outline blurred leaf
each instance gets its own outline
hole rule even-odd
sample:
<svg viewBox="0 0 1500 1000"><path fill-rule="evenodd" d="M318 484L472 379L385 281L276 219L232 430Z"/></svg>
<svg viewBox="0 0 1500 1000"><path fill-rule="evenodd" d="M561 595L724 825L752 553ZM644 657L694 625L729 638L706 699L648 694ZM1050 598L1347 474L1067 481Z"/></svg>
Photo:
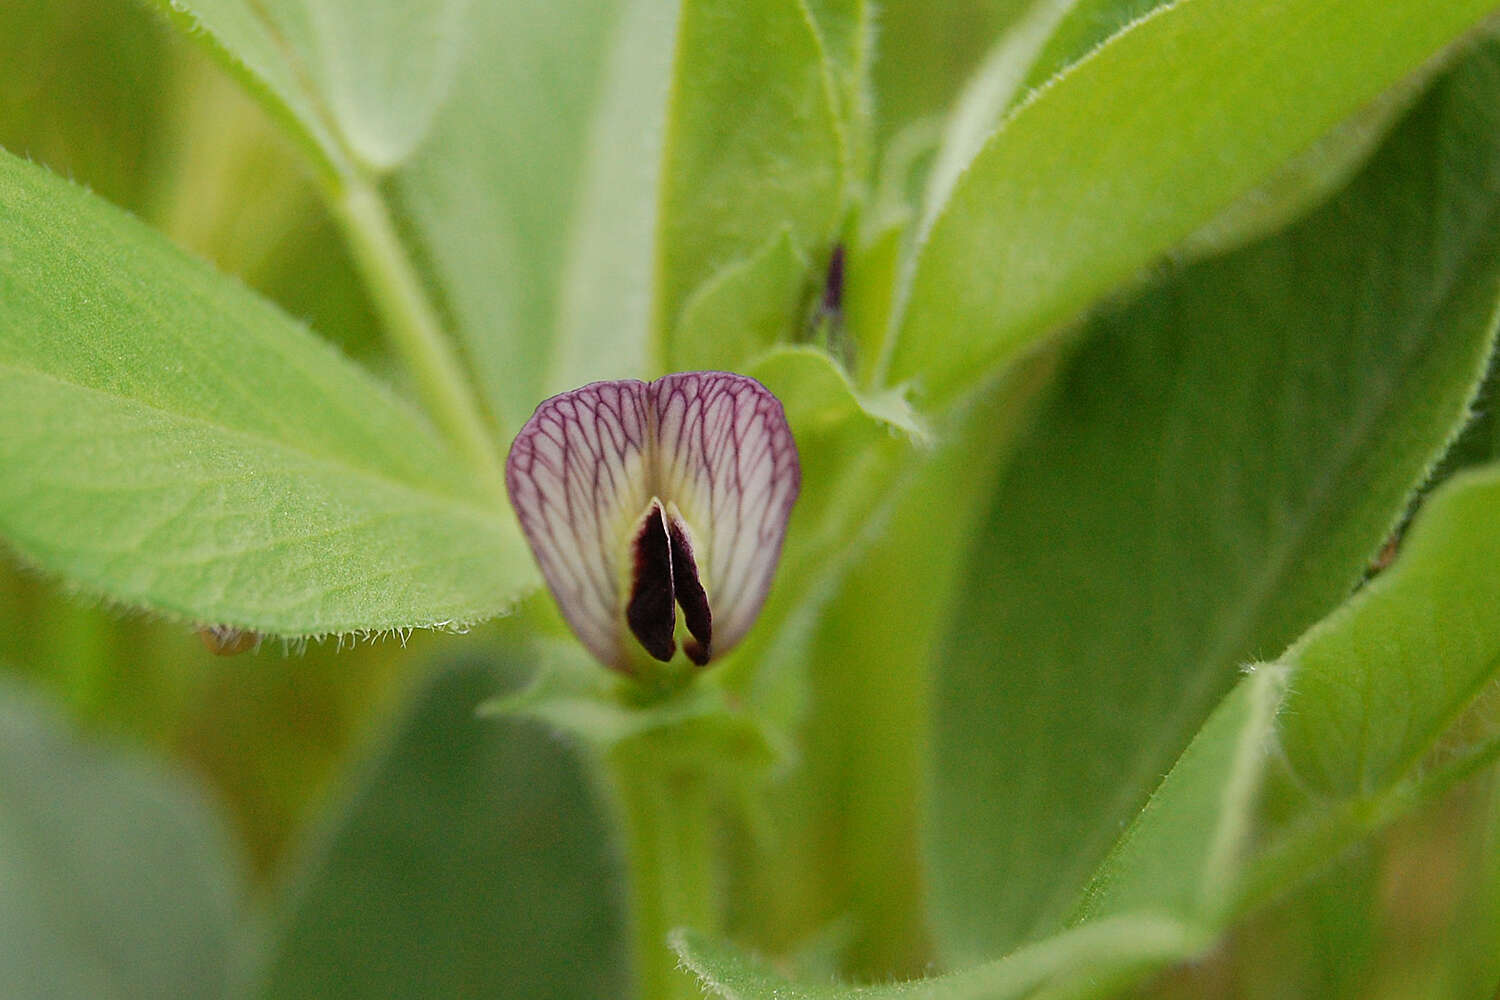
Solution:
<svg viewBox="0 0 1500 1000"><path fill-rule="evenodd" d="M922 118L945 114L987 51L997 42L1005 28L1030 6L1032 0L972 0L934 5L926 0L891 0L880 5L872 74L879 147L885 147L897 132Z"/></svg>
<svg viewBox="0 0 1500 1000"><path fill-rule="evenodd" d="M179 776L108 749L78 741L54 717L7 682L0 686L0 976L7 996L20 1000L47 998L222 998L230 995L235 933L242 901L237 862L221 823L197 792Z"/></svg>
<svg viewBox="0 0 1500 1000"><path fill-rule="evenodd" d="M729 1000L1008 1000L1039 995L1086 996L1107 995L1115 984L1137 978L1140 969L1193 955L1203 946L1203 934L1177 921L1155 916L1100 920L1023 948L1004 958L958 972L910 982L864 986L794 984L765 964L727 943L711 940L690 930L674 935L673 945L688 968L698 975L706 991Z"/></svg>
<svg viewBox="0 0 1500 1000"><path fill-rule="evenodd" d="M261 995L268 997L439 997L590 998L625 995L621 919L615 887L620 878L609 835L588 778L573 750L536 724L478 719L473 709L496 691L500 680L492 668L472 663L444 669L422 685L386 746L366 764L347 803L311 842L274 928Z"/></svg>
<svg viewBox="0 0 1500 1000"><path fill-rule="evenodd" d="M894 381L917 380L930 405L943 405L1121 284L1348 117L1478 23L1493 7L1491 0L1404 0L1371 7L1334 0L1246 7L1235 0L1197 0L1170 7L1121 34L1021 108L984 147L937 218L915 268L888 375ZM1129 108L1131 113L1102 118L1100 108Z"/></svg>
<svg viewBox="0 0 1500 1000"><path fill-rule="evenodd" d="M371 5L348 0L190 0L152 0L165 15L208 39L210 49L242 79L332 165L342 163L345 147L367 166L382 172L400 164L422 139L449 86L462 41L467 0L409 0ZM326 128L330 124L339 132L336 140Z"/></svg>
<svg viewBox="0 0 1500 1000"><path fill-rule="evenodd" d="M229 69L305 149L324 172L338 173L346 158L338 140L329 130L318 96L308 93L292 54L257 4L244 0L146 0L183 32L206 47L210 54Z"/></svg>
<svg viewBox="0 0 1500 1000"><path fill-rule="evenodd" d="M1286 684L1287 670L1264 666L1236 686L1213 713L1094 874L1075 920L1081 922L1130 913L1168 913L1185 921L1212 927L1225 918L1230 891L1253 841L1260 789L1275 717Z"/></svg>
<svg viewBox="0 0 1500 1000"><path fill-rule="evenodd" d="M1135 303L1097 320L1004 480L969 563L937 669L929 849L934 920L945 954L956 963L992 955L1057 925L1094 867L1247 661L1273 656L1356 585L1406 501L1458 424L1488 355L1500 270L1500 104L1500 62L1492 48L1466 62L1415 111L1346 194L1272 241L1182 271Z"/></svg>
<svg viewBox="0 0 1500 1000"><path fill-rule="evenodd" d="M870 79L876 31L873 24L878 12L871 0L805 0L805 5L816 29L828 63L837 98L836 107L846 141L853 177L863 177L874 125Z"/></svg>
<svg viewBox="0 0 1500 1000"><path fill-rule="evenodd" d="M560 0L548 3L475 3L470 10L463 56L450 93L424 143L389 186L495 418L513 433L543 396L577 386L548 380L560 310L570 310L565 325L577 342L561 355L564 365L602 366L611 378L643 375L647 327L643 288L649 287L650 236L655 215L659 127L652 126L667 89L660 63L670 66L671 20L659 0L602 4L592 0ZM592 281L617 294L592 295L579 289ZM559 283L565 280L570 296L565 307Z"/></svg>
<svg viewBox="0 0 1500 1000"><path fill-rule="evenodd" d="M45 3L8 3L0 6L0 132L0 145L45 165L57 173L84 182L109 200L137 210L146 202L162 149L162 107L171 91L173 62L168 56L169 31L141 15L134 0L51 0Z"/></svg>
<svg viewBox="0 0 1500 1000"><path fill-rule="evenodd" d="M670 337L687 297L724 266L751 255L785 229L802 254L823 260L844 214L848 149L840 129L829 61L805 6L798 0L765 0L749 5L721 0L684 0L666 133L657 252L655 316L664 337ZM665 355L675 359L676 346L669 341Z"/></svg>
<svg viewBox="0 0 1500 1000"><path fill-rule="evenodd" d="M0 524L18 554L86 591L190 620L296 635L465 621L494 615L533 581L534 572L515 527L469 485L460 463L408 407L278 312L99 200L12 157L0 160L0 464Z"/></svg>
<svg viewBox="0 0 1500 1000"><path fill-rule="evenodd" d="M786 230L748 257L727 266L703 282L686 302L672 340L673 350L669 367L686 370L738 370L750 359L777 343L791 340L804 318L801 308L810 279L808 262Z"/></svg>
<svg viewBox="0 0 1500 1000"><path fill-rule="evenodd" d="M400 0L375 4L346 0L241 0L245 7L267 19L275 38L299 72L306 74L316 106L337 124L344 140L359 159L379 172L400 164L419 143L447 92L465 35L468 0Z"/></svg>
<svg viewBox="0 0 1500 1000"><path fill-rule="evenodd" d="M1289 762L1301 779L1322 795L1343 796L1372 793L1403 778L1417 768L1500 667L1500 629L1495 629L1494 612L1500 601L1500 471L1489 467L1458 476L1429 499L1403 543L1401 556L1347 604L1300 639L1282 658L1296 673L1281 719L1282 740Z"/></svg>
<svg viewBox="0 0 1500 1000"><path fill-rule="evenodd" d="M551 395L597 380L634 376L649 378L661 373L659 346L651 332L652 287L659 206L662 152L679 14L677 0L633 0L625 6L608 44L596 108L592 111L570 234L559 281L555 341L547 361L539 395ZM537 217L538 226L551 225L551 219ZM534 138L528 134L519 137L529 144ZM537 335L522 328L521 336Z"/></svg>

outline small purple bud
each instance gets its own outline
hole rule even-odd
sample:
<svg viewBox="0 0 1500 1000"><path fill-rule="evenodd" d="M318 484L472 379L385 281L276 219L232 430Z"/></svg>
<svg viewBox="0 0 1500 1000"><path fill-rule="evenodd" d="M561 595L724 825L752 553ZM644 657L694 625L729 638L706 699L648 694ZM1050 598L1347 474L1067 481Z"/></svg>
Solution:
<svg viewBox="0 0 1500 1000"><path fill-rule="evenodd" d="M678 608L682 609L683 652L700 667L731 650L749 630L766 598L801 480L797 452L780 402L756 380L724 372L693 372L665 376L649 384L634 380L599 382L545 400L518 434L506 463L507 488L525 535L563 615L585 646L605 665L633 675L654 660L671 661L677 649Z"/></svg>

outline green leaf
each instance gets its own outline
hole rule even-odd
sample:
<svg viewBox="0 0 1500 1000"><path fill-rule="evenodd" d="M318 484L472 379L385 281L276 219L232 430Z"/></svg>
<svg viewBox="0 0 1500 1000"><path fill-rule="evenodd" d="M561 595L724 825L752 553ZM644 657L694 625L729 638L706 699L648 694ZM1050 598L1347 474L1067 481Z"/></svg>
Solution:
<svg viewBox="0 0 1500 1000"><path fill-rule="evenodd" d="M448 90L464 37L467 0L409 0L371 5L348 0L314 3L309 0L199 0L152 0L165 13L211 39L211 48L246 80L256 93L336 165L344 158L345 148L374 171L386 171L401 163L421 141ZM331 122L339 136L335 141L324 125Z"/></svg>
<svg viewBox="0 0 1500 1000"><path fill-rule="evenodd" d="M1028 71L1025 82L1025 91L1034 89L1083 58L1119 31L1167 4L1168 0L1076 0L1049 37L1045 46Z"/></svg>
<svg viewBox="0 0 1500 1000"><path fill-rule="evenodd" d="M1381 574L1346 605L1299 640L1283 658L1295 676L1281 719L1282 741L1292 767L1307 785L1325 795L1368 794L1396 782L1414 769L1500 669L1500 629L1495 628L1494 609L1500 602L1500 469L1490 467L1460 476L1427 500L1394 565Z"/></svg>
<svg viewBox="0 0 1500 1000"><path fill-rule="evenodd" d="M422 683L383 746L365 764L349 795L306 845L298 873L279 903L260 994L267 997L592 997L624 995L621 913L615 889L619 874L599 805L576 752L538 725L511 718L503 723L475 718L475 705L495 694L500 681L493 667L470 662L443 668Z"/></svg>
<svg viewBox="0 0 1500 1000"><path fill-rule="evenodd" d="M317 105L337 123L342 137L360 161L380 172L400 164L422 140L440 103L445 99L465 35L468 0L407 0L375 4L347 0L261 0L254 4L241 0L269 21L271 30L297 68L307 74Z"/></svg>
<svg viewBox="0 0 1500 1000"><path fill-rule="evenodd" d="M1236 0L1194 0L1165 8L1117 36L1021 107L982 149L936 220L916 265L888 373L893 381L917 380L930 405L943 405L1140 271L1358 109L1409 74L1493 10L1492 0L1408 0L1374 6L1341 0L1264 4L1249 10ZM1129 114L1101 116L1102 107L1131 109Z"/></svg>
<svg viewBox="0 0 1500 1000"><path fill-rule="evenodd" d="M943 138L928 176L922 216L922 231L925 236L935 217L947 203L961 174L966 170L1021 93L1029 71L1060 22L1075 8L1074 0L1043 0L1034 4L1011 25L969 81L948 118Z"/></svg>
<svg viewBox="0 0 1500 1000"><path fill-rule="evenodd" d="M664 136L678 18L678 0L635 0L625 7L609 41L597 106L593 109L568 243L557 292L555 339L547 363L542 395L566 391L591 381L632 376L651 378L665 369L652 331L651 300Z"/></svg>
<svg viewBox="0 0 1500 1000"><path fill-rule="evenodd" d="M740 370L747 361L778 343L792 340L804 318L801 310L809 282L809 265L786 230L747 258L727 266L701 284L684 305L667 366L670 370Z"/></svg>
<svg viewBox="0 0 1500 1000"><path fill-rule="evenodd" d="M1030 0L976 0L972 2L935 4L920 0L891 0L880 5L872 83L879 132L877 146L886 147L894 135L917 122L946 113L972 73L1009 24L1031 7Z"/></svg>
<svg viewBox="0 0 1500 1000"><path fill-rule="evenodd" d="M195 40L205 45L209 53L235 74L268 111L282 123L325 173L337 175L347 159L337 137L330 131L316 98L305 89L290 53L257 7L246 0L195 0L190 4L181 0L148 0L159 12Z"/></svg>
<svg viewBox="0 0 1500 1000"><path fill-rule="evenodd" d="M648 289L660 127L653 127L653 108L662 108L672 41L670 3L659 0L603 4L590 0L563 0L542 4L474 3L469 12L467 39L450 93L422 146L389 185L491 411L503 428L518 429L543 396L577 386L557 379L578 373L580 362L591 377L645 376ZM570 332L571 346L555 349L559 324ZM586 290L590 282L604 286L596 295Z"/></svg>
<svg viewBox="0 0 1500 1000"><path fill-rule="evenodd" d="M939 630L956 595L959 570L1018 431L1056 366L1049 362L1018 368L1016 377L988 392L953 426L943 428L932 448L904 454L900 472L873 477L880 501L872 513L848 516L860 528L854 539L821 558L810 575L813 582L767 658L775 675L804 660L810 694L798 728L798 764L768 795L768 808L781 831L777 849L738 864L767 901L741 932L776 955L833 925L848 927L838 949L842 971L871 982L909 976L928 967L932 949L921 911L924 889L917 835L923 784L928 680Z"/></svg>
<svg viewBox="0 0 1500 1000"><path fill-rule="evenodd" d="M1165 912L1210 927L1224 918L1230 891L1253 840L1261 785L1275 718L1286 684L1287 670L1265 665L1236 686L1213 713L1092 878L1075 919L1080 922L1135 912Z"/></svg>
<svg viewBox="0 0 1500 1000"><path fill-rule="evenodd" d="M714 0L684 0L679 28L677 57L666 134L657 247L656 316L664 337L670 334L689 295L723 267L754 253L786 229L802 254L822 260L843 217L848 152L838 122L834 85L827 56L806 8L797 0L769 0L751 5ZM671 358L676 350L670 342L665 354Z"/></svg>
<svg viewBox="0 0 1500 1000"><path fill-rule="evenodd" d="M8 155L0 157L0 527L17 554L86 591L196 622L233 624L291 636L469 621L495 614L534 583L534 569L512 521L469 481L460 462L416 413L281 313L90 195Z"/></svg>
<svg viewBox="0 0 1500 1000"><path fill-rule="evenodd" d="M942 949L955 962L990 956L1057 925L1084 883L1244 664L1276 653L1350 591L1397 519L1412 490L1461 421L1490 349L1500 267L1499 61L1490 47L1456 70L1414 111L1348 191L1297 226L1256 247L1182 270L1132 304L1097 319L1007 474L969 565L937 670L931 827L932 911Z"/></svg>
<svg viewBox="0 0 1500 1000"><path fill-rule="evenodd" d="M817 985L793 984L768 966L726 943L712 940L688 930L673 935L673 946L689 969L699 976L705 989L727 1000L947 1000L1005 1000L1032 996L1046 988L1048 995L1082 996L1107 995L1112 985L1138 978L1140 970L1195 954L1204 946L1203 934L1176 920L1152 916L1101 920L1066 932L1022 949L1005 958L959 972L916 981L871 986Z"/></svg>
<svg viewBox="0 0 1500 1000"><path fill-rule="evenodd" d="M50 712L8 683L0 686L0 948L0 977L10 998L222 998L230 994L243 891L238 861L223 825L199 793L180 776L113 749L80 741Z"/></svg>

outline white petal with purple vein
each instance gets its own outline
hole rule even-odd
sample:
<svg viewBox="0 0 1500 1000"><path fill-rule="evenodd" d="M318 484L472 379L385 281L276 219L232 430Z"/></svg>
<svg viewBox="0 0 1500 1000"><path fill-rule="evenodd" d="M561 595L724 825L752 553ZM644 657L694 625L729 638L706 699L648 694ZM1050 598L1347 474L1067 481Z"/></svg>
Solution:
<svg viewBox="0 0 1500 1000"><path fill-rule="evenodd" d="M685 610L706 598L713 636L708 656L719 657L745 636L764 602L779 556L790 511L801 484L797 452L780 403L755 380L719 371L668 375L648 385L634 380L595 383L544 401L519 434L507 462L507 482L514 507L544 575L567 621L590 651L609 667L630 671L640 656L624 612L639 563L632 549L643 515L657 498L680 533L678 551L696 564L696 582L679 570L677 595ZM691 642L686 646L695 660L702 654Z"/></svg>

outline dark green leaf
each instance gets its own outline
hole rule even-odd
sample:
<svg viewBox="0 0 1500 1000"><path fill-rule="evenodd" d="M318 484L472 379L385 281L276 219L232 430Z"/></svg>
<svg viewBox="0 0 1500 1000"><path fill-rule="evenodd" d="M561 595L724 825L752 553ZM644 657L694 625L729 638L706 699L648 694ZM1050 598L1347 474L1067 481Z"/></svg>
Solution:
<svg viewBox="0 0 1500 1000"><path fill-rule="evenodd" d="M941 942L954 960L984 958L1056 925L1124 822L1132 818L1244 663L1274 655L1352 589L1433 460L1460 422L1488 354L1500 269L1500 103L1500 62L1487 50L1455 73L1419 107L1347 192L1287 233L1246 251L1184 270L1134 304L1098 319L1007 475L969 565L938 671L932 829L933 911Z"/></svg>
<svg viewBox="0 0 1500 1000"><path fill-rule="evenodd" d="M0 982L12 1000L91 998L114 1000L152 1000L163 997L215 1000L231 995L235 940L242 902L239 866L223 825L198 792L181 777L117 751L77 740L58 720L8 683L0 685Z"/></svg>
<svg viewBox="0 0 1500 1000"><path fill-rule="evenodd" d="M268 997L515 998L528 1000L625 996L617 864L598 801L575 752L534 722L477 719L475 706L496 693L500 678L492 668L472 663L445 669L423 684L388 743L366 766L349 800L310 844L299 877L284 900L271 945L262 995Z"/></svg>

